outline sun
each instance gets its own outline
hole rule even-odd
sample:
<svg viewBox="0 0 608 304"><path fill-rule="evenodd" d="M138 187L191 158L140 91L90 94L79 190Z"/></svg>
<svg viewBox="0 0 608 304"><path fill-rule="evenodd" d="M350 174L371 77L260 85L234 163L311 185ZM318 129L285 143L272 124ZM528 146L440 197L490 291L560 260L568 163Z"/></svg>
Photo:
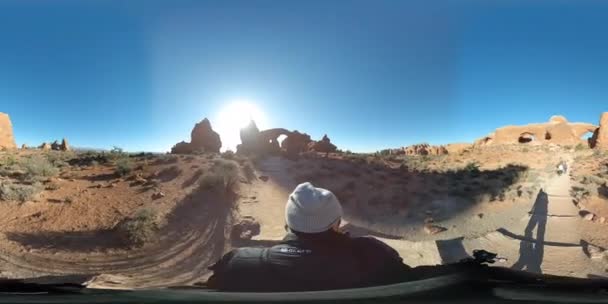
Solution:
<svg viewBox="0 0 608 304"><path fill-rule="evenodd" d="M265 114L252 102L247 100L234 100L225 106L218 112L214 127L221 137L223 151L228 150L236 151L236 147L240 142L240 137L239 133L240 129L244 127L253 119L258 127L261 129L265 127L267 122Z"/></svg>

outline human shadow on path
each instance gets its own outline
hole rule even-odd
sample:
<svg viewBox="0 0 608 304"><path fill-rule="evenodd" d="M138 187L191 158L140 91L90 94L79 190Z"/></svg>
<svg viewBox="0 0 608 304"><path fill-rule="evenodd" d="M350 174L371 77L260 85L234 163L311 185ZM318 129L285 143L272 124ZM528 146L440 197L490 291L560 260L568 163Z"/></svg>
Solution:
<svg viewBox="0 0 608 304"><path fill-rule="evenodd" d="M537 195L535 202L531 211L531 217L525 229L525 237L527 240L520 241L519 259L512 267L512 269L521 270L542 274L541 266L544 254L544 240L547 222L548 202L548 197L546 191L545 193L542 188ZM536 235L534 235L534 230L536 231Z"/></svg>

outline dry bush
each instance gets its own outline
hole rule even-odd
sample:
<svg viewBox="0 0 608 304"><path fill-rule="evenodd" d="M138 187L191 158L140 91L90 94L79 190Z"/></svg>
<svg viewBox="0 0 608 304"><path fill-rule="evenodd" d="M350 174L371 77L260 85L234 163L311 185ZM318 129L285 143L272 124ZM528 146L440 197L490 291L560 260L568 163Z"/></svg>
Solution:
<svg viewBox="0 0 608 304"><path fill-rule="evenodd" d="M32 156L34 157L22 159L21 166L25 172L25 178L30 181L38 181L50 177L57 175L59 172L58 168L56 167L50 162L45 158L38 156Z"/></svg>
<svg viewBox="0 0 608 304"><path fill-rule="evenodd" d="M4 201L14 201L25 202L33 199L38 193L42 191L43 187L39 183L35 183L31 185L16 184L8 182L2 182L0 185L0 199Z"/></svg>
<svg viewBox="0 0 608 304"><path fill-rule="evenodd" d="M201 188L209 190L222 191L226 193L236 193L239 179L239 170L238 163L232 160L216 159L209 171L204 174L200 182Z"/></svg>
<svg viewBox="0 0 608 304"><path fill-rule="evenodd" d="M242 165L242 170L245 177L248 181L250 181L256 179L255 170L252 164L248 159L247 161L243 162Z"/></svg>
<svg viewBox="0 0 608 304"><path fill-rule="evenodd" d="M133 169L133 163L129 157L124 157L117 159L115 162L115 174L119 176L124 176L130 173Z"/></svg>
<svg viewBox="0 0 608 304"><path fill-rule="evenodd" d="M228 150L220 154L223 159L230 160L235 160L235 154L232 150Z"/></svg>
<svg viewBox="0 0 608 304"><path fill-rule="evenodd" d="M159 226L157 213L154 209L146 208L138 211L134 216L127 218L122 221L115 227L115 231L120 235L127 244L138 246L142 246L144 244L153 240L156 236Z"/></svg>

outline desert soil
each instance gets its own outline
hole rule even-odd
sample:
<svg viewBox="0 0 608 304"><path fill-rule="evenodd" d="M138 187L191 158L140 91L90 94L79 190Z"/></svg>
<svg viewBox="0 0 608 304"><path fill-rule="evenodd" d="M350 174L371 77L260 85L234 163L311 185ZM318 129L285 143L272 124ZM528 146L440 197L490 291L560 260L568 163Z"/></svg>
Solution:
<svg viewBox="0 0 608 304"><path fill-rule="evenodd" d="M403 171L394 160L376 160L355 165L360 159L348 160L346 155L334 155L332 159L316 157L291 160L279 157L266 157L255 164L257 178L251 181L240 178L238 195L235 200L200 189L199 182L217 155L201 155L140 159L131 177L154 181L152 187L139 184L129 177L117 178L111 166L89 166L68 168L52 181L59 186L55 190L45 191L33 202L0 204L0 276L10 278L50 276L84 275L91 287L140 288L195 284L209 276L208 267L227 251L237 246L273 244L284 236L284 205L289 194L298 183L307 180L334 191L344 205L345 215L344 229L355 236L364 235L376 237L394 247L409 266L428 265L456 262L478 248L496 252L506 260L501 265L530 271L579 277L606 276L605 258L591 257L589 244L608 249L608 238L604 232L608 224L584 220L571 195L572 179L569 175L558 176L552 171L557 159L564 158L576 167L576 161L571 151L558 150L515 152L506 147L436 158L424 164L427 168ZM125 248L112 230L119 221L143 208L153 208L165 219L156 241L134 248ZM231 228L240 216L252 216L261 224L261 232L248 242L232 241ZM483 171L476 174L454 175L457 180L446 178L451 172L433 173L436 168L461 168L471 161L479 162ZM521 163L535 171L516 181L509 180L509 174L519 169L504 169L510 163ZM459 187L478 187L498 192L500 199L490 199L486 193L471 188L463 193ZM425 221L445 229L442 233L430 234L425 228ZM481 198L475 201L462 198L470 192ZM495 178L500 184L484 184L484 179ZM453 190L461 195L451 197ZM161 191L162 197L152 198Z"/></svg>

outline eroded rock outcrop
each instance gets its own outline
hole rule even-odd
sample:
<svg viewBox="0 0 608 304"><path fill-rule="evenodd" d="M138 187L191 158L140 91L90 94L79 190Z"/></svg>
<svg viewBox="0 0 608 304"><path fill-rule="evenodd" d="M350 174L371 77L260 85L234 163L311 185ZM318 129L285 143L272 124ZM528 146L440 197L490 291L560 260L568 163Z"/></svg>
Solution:
<svg viewBox="0 0 608 304"><path fill-rule="evenodd" d="M68 142L66 138L63 138L60 146L60 150L64 151L68 151L71 150L71 149Z"/></svg>
<svg viewBox="0 0 608 304"><path fill-rule="evenodd" d="M584 134L595 131L597 126L587 123L570 123L564 116L556 115L550 118L549 122L545 123L537 123L520 126L506 126L497 129L492 133L477 140L474 145L477 147L490 145L513 144L547 144L551 143L561 145L589 144L588 139L581 138Z"/></svg>
<svg viewBox="0 0 608 304"><path fill-rule="evenodd" d="M51 145L45 142L43 143L38 147L42 150L51 150L52 146L51 148Z"/></svg>
<svg viewBox="0 0 608 304"><path fill-rule="evenodd" d="M281 148L278 139L281 135L290 136L291 132L285 129L277 128L260 131L254 121L250 121L248 125L240 130L241 143L237 147L237 153L246 154L254 153L257 154L275 154L280 152Z"/></svg>
<svg viewBox="0 0 608 304"><path fill-rule="evenodd" d="M9 115L4 113L0 113L0 149L13 149L17 147L15 141L11 121Z"/></svg>
<svg viewBox="0 0 608 304"><path fill-rule="evenodd" d="M196 151L207 152L213 152L218 153L221 147L221 140L219 134L212 129L210 122L206 117L203 120L195 125L191 132L191 140L189 143L184 141L178 143L171 149L171 153L176 154L185 154L192 153Z"/></svg>
<svg viewBox="0 0 608 304"><path fill-rule="evenodd" d="M292 156L296 155L307 150L310 142L312 141L310 135L305 133L301 133L295 130L289 136L283 140L282 145L283 150L289 155Z"/></svg>
<svg viewBox="0 0 608 304"><path fill-rule="evenodd" d="M595 131L590 141L592 147L602 149L608 150L608 112L603 112L600 117L599 127Z"/></svg>
<svg viewBox="0 0 608 304"><path fill-rule="evenodd" d="M337 147L331 143L330 139L326 136L326 133L320 141L314 141L309 143L308 146L308 151L327 153L335 152L337 149Z"/></svg>
<svg viewBox="0 0 608 304"><path fill-rule="evenodd" d="M410 155L441 155L448 154L448 150L443 146L439 145L435 146L428 145L430 144L422 143L424 144L417 144L408 146L402 148L403 154Z"/></svg>
<svg viewBox="0 0 608 304"><path fill-rule="evenodd" d="M241 144L237 145L237 153L242 154L248 154L252 153L257 154L277 154L283 151L290 155L295 155L308 150L308 144L311 142L310 135L296 131L291 131L281 128L274 128L260 131L254 121L251 121L247 126L240 131ZM279 137L285 136L284 140L279 144Z"/></svg>

